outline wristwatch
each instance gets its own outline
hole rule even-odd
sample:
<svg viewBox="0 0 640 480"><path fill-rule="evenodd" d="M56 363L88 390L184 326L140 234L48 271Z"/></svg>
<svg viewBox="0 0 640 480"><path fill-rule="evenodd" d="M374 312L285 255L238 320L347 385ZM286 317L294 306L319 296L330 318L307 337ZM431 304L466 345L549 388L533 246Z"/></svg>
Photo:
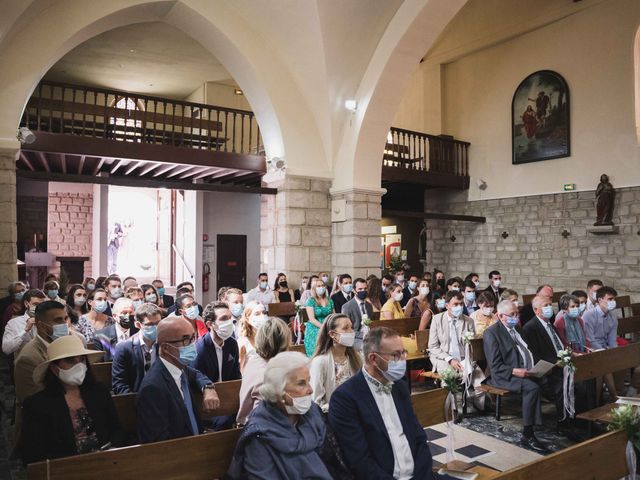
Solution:
<svg viewBox="0 0 640 480"><path fill-rule="evenodd" d="M202 387L202 393L204 393L204 391L208 389L215 390L215 386L213 382Z"/></svg>

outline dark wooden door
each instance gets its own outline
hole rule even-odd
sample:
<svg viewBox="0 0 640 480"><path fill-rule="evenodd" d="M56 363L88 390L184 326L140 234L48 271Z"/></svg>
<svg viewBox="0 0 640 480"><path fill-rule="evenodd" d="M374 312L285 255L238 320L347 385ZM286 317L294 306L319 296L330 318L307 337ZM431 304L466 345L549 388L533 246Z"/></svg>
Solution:
<svg viewBox="0 0 640 480"><path fill-rule="evenodd" d="M246 235L217 235L217 267L216 290L223 286L236 287L246 292L246 253L247 239Z"/></svg>

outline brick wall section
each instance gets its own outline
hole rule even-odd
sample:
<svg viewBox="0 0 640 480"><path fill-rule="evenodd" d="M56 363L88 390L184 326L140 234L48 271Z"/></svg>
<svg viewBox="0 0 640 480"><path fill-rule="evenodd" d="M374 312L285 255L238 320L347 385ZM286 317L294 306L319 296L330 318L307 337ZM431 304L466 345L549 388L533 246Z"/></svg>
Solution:
<svg viewBox="0 0 640 480"><path fill-rule="evenodd" d="M17 269L16 265L17 253L16 243L17 239L16 200L16 185L15 160L18 149L7 149L1 148L0 153L0 265L0 288L4 292L9 283L17 280Z"/></svg>
<svg viewBox="0 0 640 480"><path fill-rule="evenodd" d="M53 192L49 194L48 221L48 251L58 256L85 257L92 257L93 203L93 195L89 193L75 193ZM91 274L91 261L86 261L85 266L85 277ZM58 261L50 271L59 274L59 264Z"/></svg>
<svg viewBox="0 0 640 480"><path fill-rule="evenodd" d="M486 225L455 221L428 220L428 267L442 269L448 277L454 274L465 275L472 270L480 274L483 287L487 285L487 273L495 268L501 271L504 285L522 293L534 293L537 286L543 283L549 283L559 290L585 289L587 279L598 278L617 289L620 294L630 294L635 301L640 301L640 187L617 189L613 221L620 229L619 234L599 235L587 232L587 227L593 225L596 215L594 191L578 192L467 202L441 203L427 203L427 211L483 216L487 219ZM560 234L565 228L571 233L566 239ZM501 237L503 230L510 234L506 240ZM455 243L450 240L452 233L456 238Z"/></svg>

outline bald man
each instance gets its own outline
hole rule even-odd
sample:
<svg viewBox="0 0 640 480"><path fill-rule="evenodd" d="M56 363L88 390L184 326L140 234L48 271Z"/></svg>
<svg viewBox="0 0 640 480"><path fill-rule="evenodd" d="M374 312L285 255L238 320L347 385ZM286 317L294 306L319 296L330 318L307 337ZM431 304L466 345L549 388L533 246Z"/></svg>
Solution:
<svg viewBox="0 0 640 480"><path fill-rule="evenodd" d="M190 391L201 391L203 395L203 410L205 414L212 414L219 407L220 403L212 381L202 373L188 366L197 356L195 343L196 337L192 324L181 317L168 317L159 322L157 330L157 343L159 347L159 360L154 363L143 379L138 393L137 407L138 434L140 443L147 443L194 435L198 435L202 430L197 418L195 398Z"/></svg>

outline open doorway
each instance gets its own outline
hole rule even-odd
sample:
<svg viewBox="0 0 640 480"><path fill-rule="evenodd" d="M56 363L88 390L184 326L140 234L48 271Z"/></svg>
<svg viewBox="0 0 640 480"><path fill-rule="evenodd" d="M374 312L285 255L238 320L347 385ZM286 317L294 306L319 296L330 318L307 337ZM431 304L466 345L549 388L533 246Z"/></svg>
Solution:
<svg viewBox="0 0 640 480"><path fill-rule="evenodd" d="M172 263L171 246L173 238L172 191L166 189L138 188L109 186L108 212L107 269L109 274L118 273L121 277L133 276L141 283L149 283L158 277L167 283L172 284Z"/></svg>

